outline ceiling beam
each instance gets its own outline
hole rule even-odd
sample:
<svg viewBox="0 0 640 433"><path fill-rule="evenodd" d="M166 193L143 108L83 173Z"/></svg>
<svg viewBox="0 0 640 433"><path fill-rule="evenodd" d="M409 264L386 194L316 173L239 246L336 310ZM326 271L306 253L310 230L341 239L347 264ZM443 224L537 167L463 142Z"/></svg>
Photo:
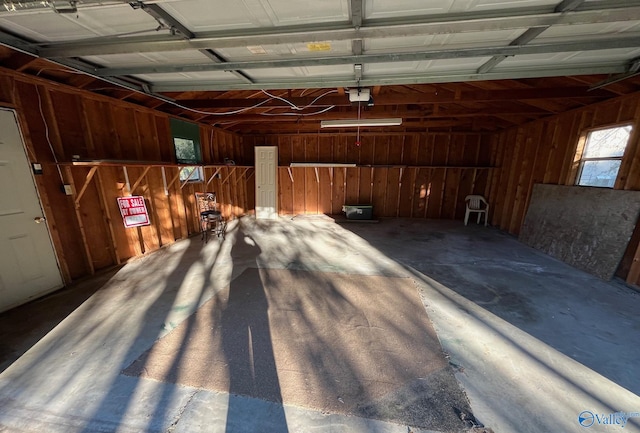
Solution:
<svg viewBox="0 0 640 433"><path fill-rule="evenodd" d="M363 0L350 0L350 6L352 26L356 29L359 29L362 25L364 16L363 5Z"/></svg>
<svg viewBox="0 0 640 433"><path fill-rule="evenodd" d="M293 79L256 82L252 84L239 82L225 82L189 80L176 81L151 85L151 91L158 93L172 92L215 91L278 89L346 88L357 86L366 87L380 85L394 85L427 84L482 81L492 80L537 78L548 77L590 75L613 74L625 73L628 69L625 62L619 62L603 64L594 62L575 66L559 67L555 65L551 67L539 68L502 69L497 72L493 71L485 74L480 74L473 72L466 72L435 74L404 74L381 76L370 76L357 81L350 77L308 77L301 79Z"/></svg>
<svg viewBox="0 0 640 433"><path fill-rule="evenodd" d="M532 100L539 99L588 98L610 97L615 95L608 91L590 91L590 86L575 86L573 87L547 88L532 88L483 91L479 90L455 92L440 91L431 93L417 93L402 95L377 95L374 100L375 106L405 105L417 104L469 103L476 102ZM190 108L227 109L238 109L251 107L259 104L263 108L291 108L291 105L277 99L265 98L235 99L204 99L174 100L179 104ZM346 95L340 96L329 95L319 99L308 97L293 97L287 99L290 103L300 107L308 106L313 103L313 107L322 108L330 106L343 107L352 107L351 103Z"/></svg>
<svg viewBox="0 0 640 433"><path fill-rule="evenodd" d="M575 11L564 14L555 12L529 15L513 15L511 10L499 10L489 14L464 14L410 18L400 21L365 23L357 30L351 23L326 23L313 26L309 25L221 31L197 33L195 38L188 40L169 35L162 35L139 37L96 39L50 44L37 48L39 55L47 58L151 52L174 51L189 49L214 49L263 45L347 40L355 39L401 37L435 34L450 34L460 32L476 32L526 28L553 25L570 25L628 21L640 19L640 0L630 0L631 4L626 7L579 11Z"/></svg>
<svg viewBox="0 0 640 433"><path fill-rule="evenodd" d="M191 39L195 38L196 35L169 13L162 8L159 4L145 4L140 1L141 8L159 22L163 26L168 25L171 30L179 32L184 38Z"/></svg>
<svg viewBox="0 0 640 433"><path fill-rule="evenodd" d="M508 45L526 45L552 26L550 25L540 27L531 27ZM564 0L558 4L554 10L554 12L558 13L562 16L571 11L579 7L586 0ZM477 73L486 73L492 69L508 57L503 55L493 56L493 57L478 68Z"/></svg>
<svg viewBox="0 0 640 433"><path fill-rule="evenodd" d="M418 52L373 54L338 56L239 61L216 64L164 65L112 68L97 68L94 72L99 76L115 76L162 73L174 73L276 68L295 67L330 66L350 64L383 63L486 57L497 55L511 56L581 51L607 50L625 48L636 48L640 46L640 36L630 37L609 37L569 42L523 45L525 46L503 46L434 50L430 50Z"/></svg>
<svg viewBox="0 0 640 433"><path fill-rule="evenodd" d="M190 40L196 37L196 35L178 20L165 10L158 4L147 4L139 2L141 9L150 15L160 23L160 25L169 27L172 33L178 31L185 39ZM211 49L201 49L198 51L216 63L226 63L227 60ZM235 70L231 70L230 72L242 80L249 83L254 82L246 74L241 71Z"/></svg>
<svg viewBox="0 0 640 433"><path fill-rule="evenodd" d="M454 119L496 116L541 116L554 114L550 112L542 109L531 107L509 110L502 108L491 107L480 110L475 110L457 111L432 113L427 110L398 110L393 112L393 116L405 119ZM205 115L209 120L218 119L222 122L226 120L231 120L235 122L246 122L250 123L271 122L316 122L322 120L356 119L357 115L356 111L347 112L341 111L329 112L311 116L298 115L276 114L261 115L259 114L235 114L227 116ZM390 114L384 111L367 111L360 116L363 119L375 119L388 118Z"/></svg>

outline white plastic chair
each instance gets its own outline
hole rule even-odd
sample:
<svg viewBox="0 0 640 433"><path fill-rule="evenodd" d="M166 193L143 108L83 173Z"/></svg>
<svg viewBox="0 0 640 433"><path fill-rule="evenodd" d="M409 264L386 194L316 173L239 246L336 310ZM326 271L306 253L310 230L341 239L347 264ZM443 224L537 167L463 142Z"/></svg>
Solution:
<svg viewBox="0 0 640 433"><path fill-rule="evenodd" d="M485 198L481 195L469 195L465 198L466 206L466 210L464 224L467 225L470 214L474 212L478 214L477 217L477 224L479 224L482 214L484 214L484 225L487 226L488 214L489 209L489 205Z"/></svg>

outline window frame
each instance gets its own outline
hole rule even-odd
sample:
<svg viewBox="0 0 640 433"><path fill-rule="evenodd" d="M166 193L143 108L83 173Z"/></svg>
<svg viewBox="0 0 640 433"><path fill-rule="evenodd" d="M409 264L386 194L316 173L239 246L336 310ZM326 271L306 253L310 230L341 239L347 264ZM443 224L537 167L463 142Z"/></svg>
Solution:
<svg viewBox="0 0 640 433"><path fill-rule="evenodd" d="M600 127L592 128L586 130L581 134L579 144L579 152L578 165L575 178L574 185L582 187L605 188L614 189L618 179L627 150L636 126L633 122L623 122ZM587 148L590 135L594 132L605 130L627 127L627 126L631 127L625 149L621 156L617 157L583 157ZM580 182L584 168L585 162L590 162L593 161L620 161L620 166L617 172L612 186L596 185L582 185Z"/></svg>
<svg viewBox="0 0 640 433"><path fill-rule="evenodd" d="M181 165L179 167L180 173L179 178L180 182L188 182L195 183L204 182L203 166L197 165ZM194 169L185 180L182 175L183 174L183 170L187 169L191 169L192 168ZM197 176L194 177L193 173L197 173Z"/></svg>
<svg viewBox="0 0 640 433"><path fill-rule="evenodd" d="M200 136L200 125L180 119L170 118L170 124L173 147L175 161L179 164L180 173L179 178L181 182L198 183L204 181L204 171L202 166L203 160L202 150ZM178 158L177 144L175 140L183 140L192 142L195 159L182 159ZM183 170L192 168L194 169L185 180L182 175Z"/></svg>

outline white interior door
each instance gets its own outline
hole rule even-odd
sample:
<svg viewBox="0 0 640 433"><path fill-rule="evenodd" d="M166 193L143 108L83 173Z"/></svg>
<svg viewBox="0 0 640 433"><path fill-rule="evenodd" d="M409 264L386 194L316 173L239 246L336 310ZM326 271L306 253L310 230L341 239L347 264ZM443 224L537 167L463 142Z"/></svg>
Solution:
<svg viewBox="0 0 640 433"><path fill-rule="evenodd" d="M278 215L277 200L277 169L278 155L276 146L257 146L255 149L255 168L256 190L256 219L276 219Z"/></svg>
<svg viewBox="0 0 640 433"><path fill-rule="evenodd" d="M10 111L0 109L0 312L62 287L63 283L48 229L35 186L30 164L26 156L21 134L14 113Z"/></svg>

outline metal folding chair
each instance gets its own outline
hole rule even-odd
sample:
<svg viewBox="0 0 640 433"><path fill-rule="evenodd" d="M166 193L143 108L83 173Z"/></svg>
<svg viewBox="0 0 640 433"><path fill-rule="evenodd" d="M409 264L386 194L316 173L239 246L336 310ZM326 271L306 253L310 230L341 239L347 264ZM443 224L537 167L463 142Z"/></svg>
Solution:
<svg viewBox="0 0 640 433"><path fill-rule="evenodd" d="M225 231L225 221L220 211L219 212L215 192L196 192L195 196L199 214L200 222L201 238L207 243L208 241L209 233L213 233L218 237L224 237Z"/></svg>

